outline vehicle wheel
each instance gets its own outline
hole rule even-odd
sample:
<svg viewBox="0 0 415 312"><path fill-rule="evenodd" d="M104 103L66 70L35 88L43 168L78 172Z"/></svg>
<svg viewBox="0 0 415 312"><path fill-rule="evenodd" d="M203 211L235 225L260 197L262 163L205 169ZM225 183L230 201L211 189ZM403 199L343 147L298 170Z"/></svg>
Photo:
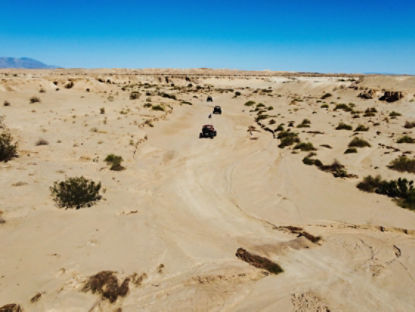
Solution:
<svg viewBox="0 0 415 312"><path fill-rule="evenodd" d="M199 137L199 138L203 138L203 136L200 132Z"/></svg>

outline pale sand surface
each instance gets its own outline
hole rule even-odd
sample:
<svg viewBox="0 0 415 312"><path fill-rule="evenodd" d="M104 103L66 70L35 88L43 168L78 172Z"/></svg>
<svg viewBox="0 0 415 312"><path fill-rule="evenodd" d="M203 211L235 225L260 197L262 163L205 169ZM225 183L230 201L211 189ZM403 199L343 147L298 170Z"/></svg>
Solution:
<svg viewBox="0 0 415 312"><path fill-rule="evenodd" d="M406 120L415 121L415 77L297 74L291 73L196 70L79 70L46 71L0 70L0 115L18 143L19 158L0 164L0 211L5 223L0 224L0 306L11 303L19 304L26 311L415 311L415 212L399 207L389 197L361 192L355 186L364 176L380 174L387 179L402 177L414 179L414 174L397 172L386 168L390 161L405 152L414 158L415 144L397 144L396 139L405 132L414 135L413 130L402 127ZM337 159L357 178L340 179L301 162L307 152L292 153L292 148L278 149L279 140L255 124L256 113L243 104L250 100L273 107L264 123L274 118L273 130L279 123L298 125L305 117L311 121L311 128L294 128L302 140L314 144L318 158L325 164ZM54 181L81 175L102 182L105 198L92 207L78 210L57 208L48 190ZM112 303L82 289L88 277L104 270L115 271L120 280L135 273L145 274L141 285L130 283L128 294ZM239 246L276 262L285 270L280 275L269 275L237 258L235 253ZM370 141L371 147L359 149L358 154L343 154L355 132L334 129L340 121L356 126L362 124L369 126L369 131L357 135ZM376 116L353 119L350 113L334 109L336 103L354 103L356 111L376 107ZM126 171L110 171L103 160L110 152L122 156ZM279 227L296 226L322 239L317 244ZM394 103L378 101L383 89L403 92L404 98ZM219 133L214 140L198 138L201 125L212 123ZM377 96L365 101L357 96L365 88L375 88ZM143 107L148 97L153 105L163 104L165 112ZM214 105L221 105L224 114L207 119ZM138 100L129 100L131 89L142 94ZM385 121L391 111L399 112L403 116ZM178 100L158 96L158 92L174 94ZM29 104L31 96L39 96L41 103ZM47 140L49 145L35 146L39 138ZM42 296L33 304L29 300L39 292ZM75 84L70 90L63 87L71 79ZM328 91L333 95L323 101L319 98ZM247 130L250 125L256 128L251 137ZM208 95L213 96L213 102L205 102ZM399 148L394 151L378 144ZM319 108L326 102L330 109ZM11 106L2 106L6 99ZM242 94L234 98L235 90ZM181 104L184 100L194 105ZM270 88L271 93L260 91Z"/></svg>

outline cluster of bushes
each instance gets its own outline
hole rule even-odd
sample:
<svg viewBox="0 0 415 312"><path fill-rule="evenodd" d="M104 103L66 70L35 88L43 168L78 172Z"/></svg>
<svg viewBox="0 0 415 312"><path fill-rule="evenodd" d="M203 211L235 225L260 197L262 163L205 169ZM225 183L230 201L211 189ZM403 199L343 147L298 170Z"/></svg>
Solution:
<svg viewBox="0 0 415 312"><path fill-rule="evenodd" d="M300 140L297 133L292 132L288 130L286 131L284 130L279 132L277 138L280 139L281 143L278 146L278 147L283 148L287 146L290 146L296 143L300 143Z"/></svg>
<svg viewBox="0 0 415 312"><path fill-rule="evenodd" d="M370 108L366 109L364 113L364 117L374 117L376 115L377 111L375 107Z"/></svg>
<svg viewBox="0 0 415 312"><path fill-rule="evenodd" d="M395 199L396 202L402 207L414 210L415 208L415 189L413 185L413 181L409 181L404 178L400 178L396 180L389 180L391 181L382 180L381 176L371 177L373 176L367 176L356 186L361 190L367 192L381 194Z"/></svg>
<svg viewBox="0 0 415 312"><path fill-rule="evenodd" d="M294 146L294 149L298 149L302 151L315 151L316 149L311 142L300 142Z"/></svg>

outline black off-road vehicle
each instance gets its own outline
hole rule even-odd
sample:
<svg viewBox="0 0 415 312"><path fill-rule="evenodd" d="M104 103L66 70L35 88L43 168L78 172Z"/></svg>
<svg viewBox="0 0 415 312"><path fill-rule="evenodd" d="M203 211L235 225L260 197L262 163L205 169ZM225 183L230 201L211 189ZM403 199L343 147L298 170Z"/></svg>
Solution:
<svg viewBox="0 0 415 312"><path fill-rule="evenodd" d="M213 114L221 114L222 112L222 110L220 106L215 106L213 110Z"/></svg>
<svg viewBox="0 0 415 312"><path fill-rule="evenodd" d="M202 128L202 130L199 135L199 138L209 138L213 139L216 135L217 134L215 129L214 129L213 125L204 125Z"/></svg>

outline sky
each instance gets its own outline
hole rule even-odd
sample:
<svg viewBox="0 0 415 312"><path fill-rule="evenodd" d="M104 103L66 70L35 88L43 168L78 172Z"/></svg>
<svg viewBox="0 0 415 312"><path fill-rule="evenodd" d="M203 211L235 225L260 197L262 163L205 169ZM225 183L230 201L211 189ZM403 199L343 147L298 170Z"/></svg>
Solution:
<svg viewBox="0 0 415 312"><path fill-rule="evenodd" d="M202 67L256 70L279 70L316 72L375 73L396 73L415 74L415 0L366 0L330 1L322 0L248 1L206 0L147 1L73 0L60 1L44 0L0 0L0 56L30 57L48 64L72 68L121 68L198 68Z"/></svg>

